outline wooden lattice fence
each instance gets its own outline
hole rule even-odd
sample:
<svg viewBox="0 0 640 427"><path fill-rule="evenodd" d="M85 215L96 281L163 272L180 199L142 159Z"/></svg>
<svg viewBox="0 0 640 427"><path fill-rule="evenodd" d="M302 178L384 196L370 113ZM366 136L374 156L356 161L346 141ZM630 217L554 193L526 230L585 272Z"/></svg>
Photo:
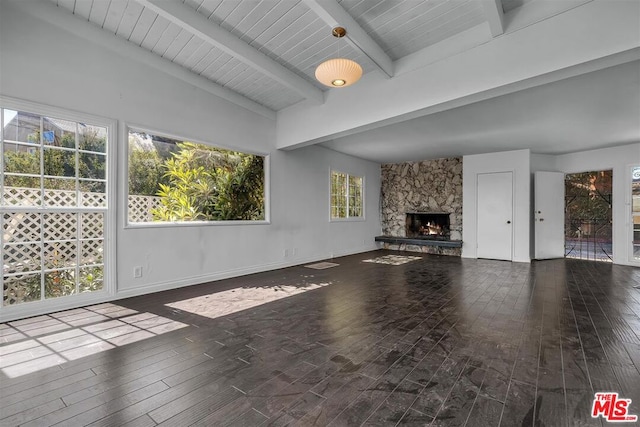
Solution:
<svg viewBox="0 0 640 427"><path fill-rule="evenodd" d="M153 217L151 213L152 209L159 208L161 198L156 196L132 195L128 195L128 216L129 222L153 222Z"/></svg>
<svg viewBox="0 0 640 427"><path fill-rule="evenodd" d="M84 292L102 288L106 194L98 192L31 188L4 187L2 222L2 232L3 305L11 305L33 300L40 300L40 272L43 267L46 297L66 295L73 292ZM129 222L153 222L151 210L160 205L160 197L132 195L128 197ZM11 210L11 206L23 207L40 207L43 202L44 208L31 211ZM48 208L90 208L71 212L63 212ZM79 276L75 278L76 266L79 267Z"/></svg>
<svg viewBox="0 0 640 427"><path fill-rule="evenodd" d="M73 190L60 190L44 189L44 206L71 207L102 207L106 206L106 196L104 193L90 192L77 192ZM129 222L149 222L153 221L151 210L160 206L160 197L155 196L133 195L128 195L128 216ZM41 197L41 190L37 188L4 187L4 206L39 206Z"/></svg>
<svg viewBox="0 0 640 427"><path fill-rule="evenodd" d="M104 212L81 211L78 215L69 212L43 211L33 212L11 211L10 206L36 206L40 204L41 189L27 188L5 187L3 204L8 208L2 216L3 271L15 273L22 271L31 271L34 260L40 259L40 242L44 243L42 256L46 259L45 268L55 268L56 264L64 265L68 262L79 262L83 264L91 264L95 262L101 262L104 233ZM83 192L45 189L44 207L64 207L103 208L106 204L105 193ZM130 222L148 222L153 221L151 210L160 205L159 197L134 195L128 197L128 213ZM77 236L77 229L81 229L80 238L82 247L76 248L77 242L73 241Z"/></svg>

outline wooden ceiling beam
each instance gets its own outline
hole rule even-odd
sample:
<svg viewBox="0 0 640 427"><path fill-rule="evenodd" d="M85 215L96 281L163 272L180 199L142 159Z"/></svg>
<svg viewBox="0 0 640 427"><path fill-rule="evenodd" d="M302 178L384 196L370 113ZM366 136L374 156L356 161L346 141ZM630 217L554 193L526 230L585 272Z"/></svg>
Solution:
<svg viewBox="0 0 640 427"><path fill-rule="evenodd" d="M492 36L496 37L503 34L505 30L504 13L501 0L483 0L482 3L484 10L486 19L489 25Z"/></svg>
<svg viewBox="0 0 640 427"><path fill-rule="evenodd" d="M183 3L175 1L151 0L136 0L137 2L173 23L211 44L242 62L257 70L293 90L304 98L319 103L323 102L324 96L322 91L302 77L249 45L232 34Z"/></svg>
<svg viewBox="0 0 640 427"><path fill-rule="evenodd" d="M360 51L365 55L384 73L390 77L394 76L394 62L375 41L336 0L303 0L304 3L332 28L336 26L341 26L347 29L347 34L344 38L354 47Z"/></svg>

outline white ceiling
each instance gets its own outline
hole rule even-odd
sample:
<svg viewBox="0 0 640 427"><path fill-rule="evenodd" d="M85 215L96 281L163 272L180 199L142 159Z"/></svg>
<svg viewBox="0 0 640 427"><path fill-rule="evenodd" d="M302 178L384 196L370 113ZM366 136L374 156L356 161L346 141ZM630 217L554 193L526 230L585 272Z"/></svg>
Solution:
<svg viewBox="0 0 640 427"><path fill-rule="evenodd" d="M178 68L180 72L166 72L248 109L278 121L279 129L291 111L307 111L309 105L318 106L300 122L302 127L339 103L342 95L354 94L376 81L390 88L401 87L413 70L480 49L483 45L506 46L500 40L515 40L530 27L546 28L543 23L587 4L614 9L625 0L577 0L47 0L38 6L50 5L47 17L57 14L59 21L82 20L92 23L76 31L80 37L95 31L109 44L113 34L130 43L129 48L140 52L140 60L161 69ZM636 61L456 108L376 129L385 117L372 107L371 120L360 120L368 126L352 125L350 129L307 132L309 137L297 135L278 147L283 148L307 140L341 152L380 162L402 161L531 147L535 153L562 153L640 141L640 65ZM347 89L326 89L313 78L316 65L338 55L359 61L365 72L362 82ZM550 41L542 29L538 33L543 52L553 59L555 44L565 38ZM329 30L337 24L347 26L348 40L335 40ZM610 34L618 18L593 34ZM468 54L480 61L490 61L502 52L495 52L487 57ZM635 59L640 56L639 41L627 48L636 48ZM582 28L578 17L576 28L591 33L590 29ZM350 135L331 140L331 135ZM73 24L63 27L74 32ZM448 86L455 90L455 79ZM357 129L374 129L357 133Z"/></svg>
<svg viewBox="0 0 640 427"><path fill-rule="evenodd" d="M486 20L481 2L476 0L432 0L428 1L366 0L338 0L341 5L373 38L394 61L482 23Z"/></svg>
<svg viewBox="0 0 640 427"><path fill-rule="evenodd" d="M557 154L624 144L640 141L640 61L635 61L613 67L498 97L438 113L325 142L320 145L343 153L383 163L464 155L530 148L532 152L542 154Z"/></svg>
<svg viewBox="0 0 640 427"><path fill-rule="evenodd" d="M310 90L316 89L321 99L321 92L328 89L316 81L314 74L316 67L322 62L338 55L355 60L363 67L364 73L377 69L366 43L358 39L358 46L364 46L367 52L353 47L353 41L337 40L329 34L333 25L319 14L317 8L323 9L323 3L334 3L348 20L355 20L348 32L356 34L358 25L391 62L414 53L484 22L486 18L481 0L272 0L129 0L51 0L54 4L81 19L89 21L106 32L111 33L209 80L213 84L229 89L275 112L304 100L305 96L293 87L266 73L241 54L230 52L204 37L191 27L194 11L201 18L206 18L210 26L223 30L261 54L300 77ZM173 3L171 11L160 12L156 6L162 3ZM505 0L511 8L518 7L525 0ZM188 11L186 23L175 10L179 12Z"/></svg>

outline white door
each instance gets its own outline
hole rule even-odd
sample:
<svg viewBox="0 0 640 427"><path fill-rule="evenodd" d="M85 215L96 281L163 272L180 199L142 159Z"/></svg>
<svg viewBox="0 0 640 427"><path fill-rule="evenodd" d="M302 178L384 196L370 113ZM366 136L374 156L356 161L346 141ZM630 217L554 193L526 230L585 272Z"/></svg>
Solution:
<svg viewBox="0 0 640 427"><path fill-rule="evenodd" d="M565 177L563 173L557 172L535 172L534 181L534 199L535 213L534 217L535 225L535 259L544 259L563 258L565 249L564 229L565 187Z"/></svg>
<svg viewBox="0 0 640 427"><path fill-rule="evenodd" d="M513 211L513 179L512 172L499 172L501 173L478 174L477 179L477 258L484 258L512 261Z"/></svg>

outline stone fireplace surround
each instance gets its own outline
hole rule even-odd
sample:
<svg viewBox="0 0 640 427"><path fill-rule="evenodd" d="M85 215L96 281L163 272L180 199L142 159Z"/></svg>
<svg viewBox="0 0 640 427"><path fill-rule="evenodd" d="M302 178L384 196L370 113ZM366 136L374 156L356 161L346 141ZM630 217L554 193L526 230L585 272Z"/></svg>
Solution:
<svg viewBox="0 0 640 427"><path fill-rule="evenodd" d="M440 159L382 165L381 174L381 219L383 235L375 239L382 242L386 249L390 249L460 256L461 252L462 220L462 158L444 158ZM449 214L450 241L429 241L427 237L414 237L409 240L406 239L407 213L422 213Z"/></svg>

